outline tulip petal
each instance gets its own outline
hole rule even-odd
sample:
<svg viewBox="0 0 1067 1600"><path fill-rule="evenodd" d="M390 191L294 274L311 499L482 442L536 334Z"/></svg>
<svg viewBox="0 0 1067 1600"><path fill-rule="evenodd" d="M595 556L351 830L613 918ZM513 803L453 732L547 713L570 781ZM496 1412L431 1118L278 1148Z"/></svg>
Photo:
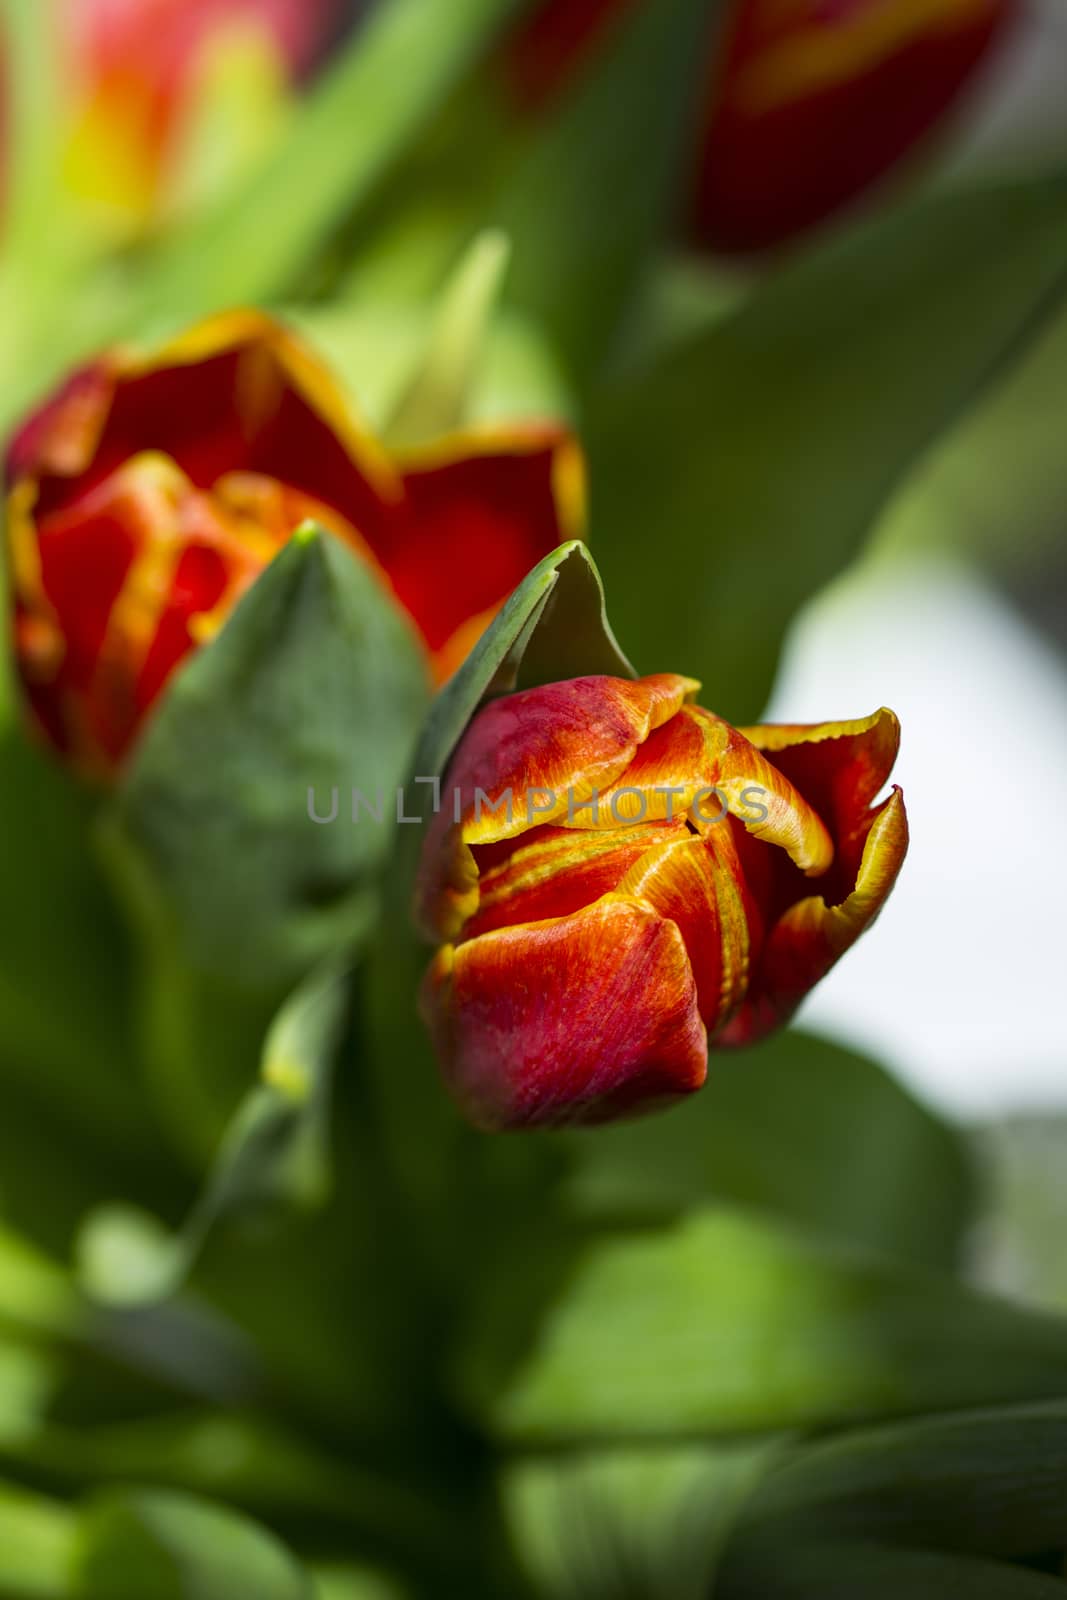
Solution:
<svg viewBox="0 0 1067 1600"><path fill-rule="evenodd" d="M33 707L50 738L88 773L105 772L121 756L172 672L194 646L213 636L240 597L301 522L311 518L332 526L339 536L358 547L358 537L328 509L286 487L249 473L220 478L212 495L198 490L168 456L145 452L67 505L33 519L28 511L33 485L22 482L11 497L10 535L15 556L16 631L20 668Z"/></svg>
<svg viewBox="0 0 1067 1600"><path fill-rule="evenodd" d="M639 902L609 896L577 914L556 920L501 930L438 952L424 985L423 1006L449 1088L469 1119L487 1131L603 1121L664 1103L699 1088L706 1074L706 1034L699 1015L694 979L678 927Z"/></svg>
<svg viewBox="0 0 1067 1600"><path fill-rule="evenodd" d="M683 819L674 823L608 830L576 830L554 827L535 828L516 840L478 848L474 854L479 873L479 902L477 911L462 929L466 940L501 927L557 918L576 912L619 888L632 868L656 846L673 840L693 838Z"/></svg>
<svg viewBox="0 0 1067 1600"><path fill-rule="evenodd" d="M199 488L210 489L226 471L260 472L330 505L371 540L384 515L383 506L400 498L400 479L379 446L355 423L352 404L327 369L278 323L263 313L241 310L212 317L148 354L120 349L76 374L16 438L9 455L9 474L39 480L39 514L45 514L104 479L134 455L163 449Z"/></svg>
<svg viewBox="0 0 1067 1600"><path fill-rule="evenodd" d="M595 792L616 782L654 728L669 720L698 686L693 681L670 673L631 681L607 676L573 679L515 693L490 703L479 712L458 746L450 766L442 804L427 833L418 899L420 921L431 937L454 938L478 906L478 870L470 848L517 836L532 827L565 820L589 826L594 814Z"/></svg>
<svg viewBox="0 0 1067 1600"><path fill-rule="evenodd" d="M902 793L895 787L891 795L869 814L855 838L860 854L852 890L837 904L812 895L789 906L770 931L760 960L753 973L748 996L739 1012L714 1042L718 1045L750 1044L787 1020L810 989L819 981L877 917L895 882L907 849L908 829Z"/></svg>
<svg viewBox="0 0 1067 1600"><path fill-rule="evenodd" d="M561 544L585 533L584 462L574 437L556 425L518 427L488 427L453 436L402 457L403 496L377 534L378 554L402 603L414 617L436 659L441 680L463 659L510 593L539 561Z"/></svg>
<svg viewBox="0 0 1067 1600"><path fill-rule="evenodd" d="M755 838L783 849L801 871L814 877L825 872L833 859L833 843L820 815L783 772L766 760L742 733L701 707L686 704L667 724L658 728L643 742L617 784L603 793L600 809L601 826L616 826L624 820L657 820L690 812L690 819L702 832L721 821L725 811L736 817Z"/></svg>
<svg viewBox="0 0 1067 1600"><path fill-rule="evenodd" d="M885 785L899 750L900 729L897 717L886 707L857 720L808 725L761 725L741 730L747 739L770 757L775 768L784 774L831 828L837 856L824 890L829 901L841 900L852 890L870 823L868 808Z"/></svg>
<svg viewBox="0 0 1067 1600"><path fill-rule="evenodd" d="M618 885L618 894L642 900L678 926L695 973L701 1014L711 1036L737 1008L745 993L751 966L760 946L761 924L759 908L746 883L732 830L736 823L712 828L704 838L687 831L680 838L657 844L642 855Z"/></svg>

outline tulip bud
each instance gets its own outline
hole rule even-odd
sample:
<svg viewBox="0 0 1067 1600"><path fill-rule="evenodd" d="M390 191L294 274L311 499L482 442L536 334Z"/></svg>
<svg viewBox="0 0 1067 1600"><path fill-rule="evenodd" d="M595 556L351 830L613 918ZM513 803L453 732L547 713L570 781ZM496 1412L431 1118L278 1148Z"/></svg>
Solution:
<svg viewBox="0 0 1067 1600"><path fill-rule="evenodd" d="M533 564L581 529L581 460L571 438L554 425L484 427L401 456L391 454L358 427L343 391L314 356L278 324L256 312L218 316L148 356L117 350L74 375L18 433L10 450L8 519L17 663L29 705L46 737L81 770L105 776L119 765L175 668L221 627L239 599L302 521L313 519L366 561L381 581L382 604L400 607L421 640L429 672L442 679L461 661L504 600Z"/></svg>
<svg viewBox="0 0 1067 1600"><path fill-rule="evenodd" d="M474 718L456 752L424 848L419 884L419 917L429 937L444 941L424 981L423 1007L449 1087L472 1122L486 1130L603 1121L677 1099L704 1083L709 1047L751 1042L787 1020L807 992L872 922L892 888L907 846L907 825L900 791L871 808L894 762L900 731L891 711L850 723L736 729L692 702L696 682L667 673L635 681L592 676L517 693L489 704Z"/></svg>

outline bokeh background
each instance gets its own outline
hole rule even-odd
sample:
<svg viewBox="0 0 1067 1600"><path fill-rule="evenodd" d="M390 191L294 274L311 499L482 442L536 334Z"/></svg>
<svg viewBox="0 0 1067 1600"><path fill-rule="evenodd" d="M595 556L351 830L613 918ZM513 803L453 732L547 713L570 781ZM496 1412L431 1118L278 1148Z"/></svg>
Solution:
<svg viewBox="0 0 1067 1600"><path fill-rule="evenodd" d="M463 1130L436 1083L412 999L425 954L407 927L407 864L392 860L339 1010L253 994L145 936L105 842L138 800L85 787L31 736L12 672L0 674L0 1586L1 1600L359 1600L461 1594L749 1599L1055 1595L1067 1574L1067 1338L1052 1313L1067 1313L1067 1012L1064 1007L1067 784L1067 11L1058 0L7 0L0 7L0 425L9 436L75 364L118 341L146 346L200 317L246 303L277 313L331 365L367 424L393 443L429 427L546 416L572 425L589 455L592 548L616 633L640 669L700 675L704 703L736 721L856 718L886 703L900 715L911 854L880 922L805 1002L794 1030L760 1052L716 1065L699 1109L561 1141L483 1139ZM196 1102L226 1113L192 1151L174 1108ZM220 904L241 864L203 855L197 870ZM316 1085L299 1106L279 1090L281 1058Z"/></svg>

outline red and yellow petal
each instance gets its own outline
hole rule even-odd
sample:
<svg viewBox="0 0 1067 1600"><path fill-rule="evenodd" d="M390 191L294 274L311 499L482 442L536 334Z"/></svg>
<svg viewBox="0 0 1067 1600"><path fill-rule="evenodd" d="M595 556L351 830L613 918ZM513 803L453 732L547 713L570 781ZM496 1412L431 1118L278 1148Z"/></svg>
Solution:
<svg viewBox="0 0 1067 1600"><path fill-rule="evenodd" d="M847 0L830 8L814 0L738 0L721 66L715 71L694 204L694 226L700 242L723 251L750 252L776 246L836 213L907 156L944 118L1016 8L1011 0Z"/></svg>
<svg viewBox="0 0 1067 1600"><path fill-rule="evenodd" d="M387 505L401 498L400 477L379 445L358 426L350 400L324 364L279 323L259 311L239 310L209 318L149 353L121 347L80 372L17 435L9 455L9 477L37 480L39 513L53 511L105 478L132 456L149 451L165 451L198 488L209 489L226 472L245 471L270 476L334 508L371 541Z"/></svg>
<svg viewBox="0 0 1067 1600"><path fill-rule="evenodd" d="M703 837L685 829L680 837L654 844L639 857L618 885L618 894L641 900L678 926L696 979L701 1015L711 1036L738 1007L745 994L751 966L760 949L762 926L761 911L746 881L730 823L712 829ZM652 833L653 829L633 829L638 834Z"/></svg>
<svg viewBox="0 0 1067 1600"><path fill-rule="evenodd" d="M584 459L573 435L555 424L477 428L398 458L403 493L377 528L368 532L399 599L415 620L434 657L440 681L458 665L513 590L539 561L567 540L584 535L586 521Z"/></svg>
<svg viewBox="0 0 1067 1600"><path fill-rule="evenodd" d="M472 847L512 838L536 826L592 815L591 802L595 792L612 785L633 759L639 747L655 728L670 719L698 687L694 681L670 673L633 681L606 676L568 680L506 696L481 709L463 737L449 768L442 807L427 831L418 899L420 920L431 937L454 938L478 906L478 874Z"/></svg>
<svg viewBox="0 0 1067 1600"><path fill-rule="evenodd" d="M881 805L868 813L861 832L858 865L850 892L838 903L828 903L823 896L809 896L790 906L768 933L761 959L753 971L748 994L742 1008L713 1042L725 1045L749 1044L787 1021L808 992L876 919L895 883L907 849L908 829L902 794L897 787Z"/></svg>
<svg viewBox="0 0 1067 1600"><path fill-rule="evenodd" d="M617 825L622 820L655 820L687 813L701 832L721 822L724 806L756 839L783 849L802 872L813 877L825 873L833 858L833 843L821 816L778 767L770 763L739 731L701 707L685 704L667 724L651 732L614 786L604 792L600 809L601 826Z"/></svg>
<svg viewBox="0 0 1067 1600"><path fill-rule="evenodd" d="M33 486L24 481L11 496L10 529L19 666L32 707L51 740L87 772L104 773L123 755L144 716L183 657L217 631L237 601L290 536L291 529L310 516L329 521L326 509L285 487L246 474L220 479L212 495L197 489L171 459L155 452L134 457L71 503L34 520L27 510Z"/></svg>
<svg viewBox="0 0 1067 1600"><path fill-rule="evenodd" d="M750 743L763 752L826 822L833 836L836 854L824 892L832 900L845 898L854 882L869 824L868 807L883 788L893 768L900 742L900 726L894 712L884 707L867 717L855 720L806 725L761 725L741 730Z"/></svg>
<svg viewBox="0 0 1067 1600"><path fill-rule="evenodd" d="M501 927L556 918L576 912L619 888L632 868L659 844L692 837L683 819L673 823L599 831L581 831L549 826L532 829L517 840L481 847L473 851L478 871L478 909L463 927L463 939L474 938Z"/></svg>
<svg viewBox="0 0 1067 1600"><path fill-rule="evenodd" d="M438 952L424 985L422 1003L448 1087L467 1116L485 1131L605 1121L665 1103L700 1088L707 1070L706 1032L700 1016L692 971L678 927L641 902L609 897L570 917L497 931Z"/></svg>

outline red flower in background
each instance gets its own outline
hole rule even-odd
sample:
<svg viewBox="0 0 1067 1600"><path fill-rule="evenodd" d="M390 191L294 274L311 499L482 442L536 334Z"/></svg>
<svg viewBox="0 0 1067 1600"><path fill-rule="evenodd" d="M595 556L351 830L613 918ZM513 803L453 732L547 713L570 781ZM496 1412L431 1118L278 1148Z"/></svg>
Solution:
<svg viewBox="0 0 1067 1600"><path fill-rule="evenodd" d="M312 67L333 35L340 12L339 0L35 0L56 5L59 38L67 67L72 125L68 140L67 176L72 188L139 226L156 216L178 178L189 128L227 52L243 52L246 61L254 59L264 95L274 99Z"/></svg>
<svg viewBox="0 0 1067 1600"><path fill-rule="evenodd" d="M342 540L380 575L384 604L400 605L424 642L429 670L441 679L464 657L511 590L545 554L582 529L583 462L572 438L556 424L493 425L445 438L423 449L392 455L358 426L343 391L318 359L276 322L254 311L213 318L148 356L116 350L77 373L18 433L10 450L8 519L18 666L29 704L49 740L83 770L107 773L120 761L176 666L221 626L244 591L303 520L314 519Z"/></svg>
<svg viewBox="0 0 1067 1600"><path fill-rule="evenodd" d="M892 769L900 738L896 718L886 709L860 721L737 730L691 701L699 685L675 674L636 681L593 676L524 691L491 703L475 717L452 759L442 804L426 837L420 877L420 915L426 933L443 943L426 978L422 1004L449 1087L472 1122L487 1129L602 1121L685 1096L704 1082L709 1047L749 1043L787 1021L802 999L874 920L892 889L907 848L907 824L900 790L872 806Z"/></svg>
<svg viewBox="0 0 1067 1600"><path fill-rule="evenodd" d="M893 169L943 123L1003 27L1019 9L1018 0L733 0L726 13L725 39L709 64L709 87L689 220L697 242L723 252L753 252L780 244L833 215ZM514 41L509 56L512 80L523 103L536 106L610 41L610 28L624 13L651 0L543 0Z"/></svg>

